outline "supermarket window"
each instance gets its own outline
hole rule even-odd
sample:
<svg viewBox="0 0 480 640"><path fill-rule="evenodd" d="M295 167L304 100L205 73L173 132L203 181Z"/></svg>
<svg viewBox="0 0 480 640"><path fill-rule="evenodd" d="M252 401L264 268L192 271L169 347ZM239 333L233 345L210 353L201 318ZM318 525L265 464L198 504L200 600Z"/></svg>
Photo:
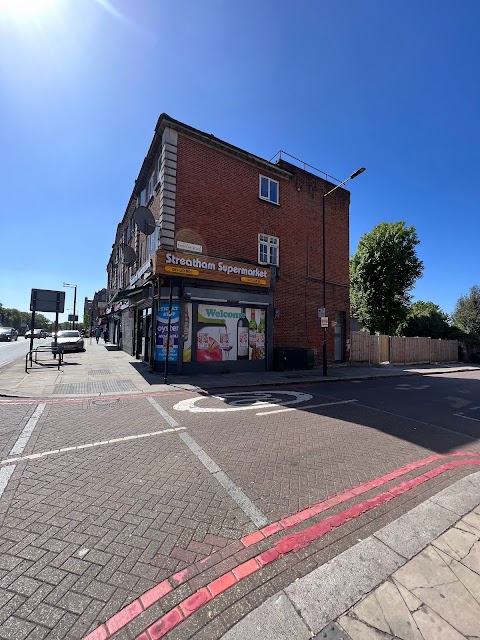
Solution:
<svg viewBox="0 0 480 640"><path fill-rule="evenodd" d="M260 264L268 264L278 266L279 264L279 239L280 238L263 234L258 234L258 260Z"/></svg>
<svg viewBox="0 0 480 640"><path fill-rule="evenodd" d="M260 175L259 180L259 198L273 203L279 205L279 185L278 181L273 180L265 176Z"/></svg>

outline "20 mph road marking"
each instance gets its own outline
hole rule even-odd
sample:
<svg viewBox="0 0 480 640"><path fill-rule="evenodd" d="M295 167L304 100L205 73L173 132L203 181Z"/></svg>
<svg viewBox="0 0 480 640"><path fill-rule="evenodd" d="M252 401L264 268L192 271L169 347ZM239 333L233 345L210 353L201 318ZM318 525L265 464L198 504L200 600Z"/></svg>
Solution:
<svg viewBox="0 0 480 640"><path fill-rule="evenodd" d="M173 408L178 411L187 411L197 413L210 413L251 410L255 410L286 405L297 404L311 399L313 395L295 391L281 391L272 392L266 391L255 391L228 393L219 395L195 397L184 400L176 404ZM201 407L197 406L198 401L219 400L225 404L220 407Z"/></svg>
<svg viewBox="0 0 480 640"><path fill-rule="evenodd" d="M345 404L357 402L356 398L351 400L347 400L317 404L307 405L303 405L300 407L292 407L284 409L275 410L263 412L260 412L255 415L261 416L291 411L295 411L315 408L327 406Z"/></svg>

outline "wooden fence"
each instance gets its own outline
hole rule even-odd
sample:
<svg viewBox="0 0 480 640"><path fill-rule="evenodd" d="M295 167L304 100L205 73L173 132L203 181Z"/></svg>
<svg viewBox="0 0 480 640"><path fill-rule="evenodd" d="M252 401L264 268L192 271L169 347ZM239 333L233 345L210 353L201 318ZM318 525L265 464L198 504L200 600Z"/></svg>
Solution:
<svg viewBox="0 0 480 640"><path fill-rule="evenodd" d="M355 363L378 364L382 363L399 364L413 364L447 362L458 362L458 340L437 340L426 337L405 337L378 335L371 335L367 332L350 332L350 362Z"/></svg>

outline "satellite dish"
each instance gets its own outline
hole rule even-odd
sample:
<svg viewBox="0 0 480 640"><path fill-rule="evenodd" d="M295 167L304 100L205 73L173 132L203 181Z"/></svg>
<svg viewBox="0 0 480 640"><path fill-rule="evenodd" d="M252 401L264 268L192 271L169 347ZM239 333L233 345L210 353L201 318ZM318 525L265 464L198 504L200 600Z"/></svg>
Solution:
<svg viewBox="0 0 480 640"><path fill-rule="evenodd" d="M123 260L124 264L128 266L132 264L137 260L137 256L134 250L131 246L127 245L123 245Z"/></svg>
<svg viewBox="0 0 480 640"><path fill-rule="evenodd" d="M138 206L134 213L134 220L136 224L139 231L148 236L152 234L155 230L155 219L151 211L147 207L143 206Z"/></svg>

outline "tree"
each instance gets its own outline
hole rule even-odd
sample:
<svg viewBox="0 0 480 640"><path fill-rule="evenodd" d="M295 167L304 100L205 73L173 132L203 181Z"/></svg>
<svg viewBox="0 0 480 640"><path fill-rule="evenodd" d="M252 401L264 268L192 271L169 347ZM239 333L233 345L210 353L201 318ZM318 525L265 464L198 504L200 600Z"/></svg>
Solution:
<svg viewBox="0 0 480 640"><path fill-rule="evenodd" d="M361 237L355 254L350 261L350 275L351 289L350 298L352 314L372 333L377 332L390 335L396 332L397 328L407 315L411 298L409 294L416 281L423 273L423 263L416 254L416 247L419 242L415 227L406 227L404 221L392 223L381 223Z"/></svg>
<svg viewBox="0 0 480 640"><path fill-rule="evenodd" d="M421 336L425 337L446 339L450 337L451 331L448 315L444 313L440 307L432 302L417 301L411 305L405 322L399 326L399 334L406 336Z"/></svg>
<svg viewBox="0 0 480 640"><path fill-rule="evenodd" d="M480 337L480 286L473 285L468 295L462 296L458 300L452 317L455 324L459 327L467 334Z"/></svg>

